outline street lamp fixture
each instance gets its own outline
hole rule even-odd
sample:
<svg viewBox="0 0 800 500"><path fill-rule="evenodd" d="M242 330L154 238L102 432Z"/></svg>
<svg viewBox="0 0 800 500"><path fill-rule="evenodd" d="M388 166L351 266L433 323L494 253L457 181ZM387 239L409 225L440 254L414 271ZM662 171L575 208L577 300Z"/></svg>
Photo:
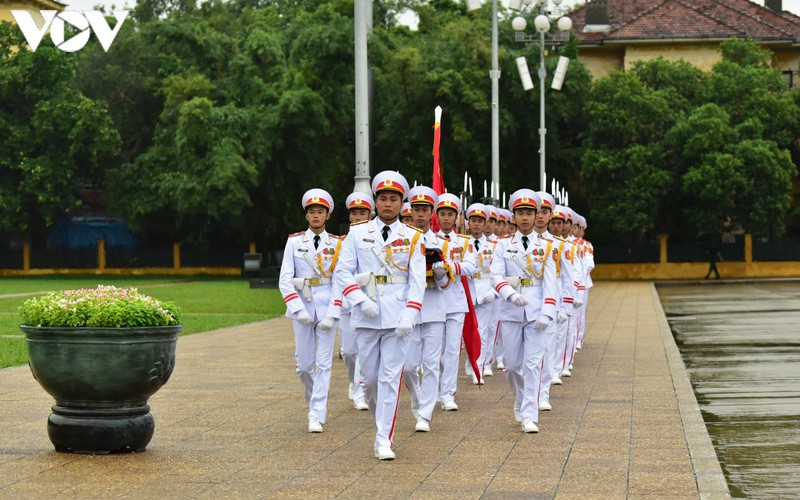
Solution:
<svg viewBox="0 0 800 500"><path fill-rule="evenodd" d="M517 16L512 21L512 27L515 31L515 41L530 44L537 44L540 50L539 67L538 73L540 86L540 126L539 130L540 140L540 187L541 191L546 191L545 156L545 139L546 135L545 116L545 85L546 71L545 64L546 44L555 47L569 41L569 31L572 27L572 21L569 17L560 15L560 5L563 0L511 0L508 7L512 10L521 11L524 6L535 4L536 16L533 23L536 30L535 34L526 34L527 22L523 16ZM521 57L516 61L523 87L526 91L531 90L533 86L525 57ZM558 66L551 87L556 90L560 90L570 59L560 56ZM551 20L555 17L557 30L551 34Z"/></svg>

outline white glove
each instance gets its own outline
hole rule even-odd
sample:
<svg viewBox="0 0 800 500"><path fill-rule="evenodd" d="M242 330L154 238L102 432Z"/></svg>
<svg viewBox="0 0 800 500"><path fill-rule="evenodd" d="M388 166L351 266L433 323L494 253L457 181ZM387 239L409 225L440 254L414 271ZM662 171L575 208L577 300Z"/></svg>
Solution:
<svg viewBox="0 0 800 500"><path fill-rule="evenodd" d="M432 270L436 278L440 278L447 274L447 270L443 262L437 262L432 265Z"/></svg>
<svg viewBox="0 0 800 500"><path fill-rule="evenodd" d="M360 308L363 315L368 318L372 319L378 317L379 313L379 307L373 300L367 299L360 303Z"/></svg>
<svg viewBox="0 0 800 500"><path fill-rule="evenodd" d="M544 315L540 315L536 320L534 325L535 329L540 330L544 330L548 327L550 323L550 319L548 316Z"/></svg>
<svg viewBox="0 0 800 500"><path fill-rule="evenodd" d="M559 311L557 314L556 320L558 324L562 324L568 321L569 317L565 312Z"/></svg>
<svg viewBox="0 0 800 500"><path fill-rule="evenodd" d="M584 305L584 301L580 298L579 297L575 297L573 300L573 303L575 308L579 308L583 306Z"/></svg>
<svg viewBox="0 0 800 500"><path fill-rule="evenodd" d="M509 298L510 301L515 305L521 307L528 305L528 301L527 300L524 296L517 292L514 292Z"/></svg>
<svg viewBox="0 0 800 500"><path fill-rule="evenodd" d="M486 303L493 301L495 297L495 293L492 291L490 291L483 296L482 296L479 303L483 304Z"/></svg>
<svg viewBox="0 0 800 500"><path fill-rule="evenodd" d="M318 326L321 331L325 332L329 331L334 327L336 320L336 318L332 317L327 317L320 322Z"/></svg>
<svg viewBox="0 0 800 500"><path fill-rule="evenodd" d="M300 323L303 325L310 325L313 321L313 319L309 313L305 309L301 309L297 314L295 319Z"/></svg>
<svg viewBox="0 0 800 500"><path fill-rule="evenodd" d="M413 325L410 321L406 320L401 320L398 324L396 328L396 333L397 337L401 338L405 338L410 335L413 329Z"/></svg>

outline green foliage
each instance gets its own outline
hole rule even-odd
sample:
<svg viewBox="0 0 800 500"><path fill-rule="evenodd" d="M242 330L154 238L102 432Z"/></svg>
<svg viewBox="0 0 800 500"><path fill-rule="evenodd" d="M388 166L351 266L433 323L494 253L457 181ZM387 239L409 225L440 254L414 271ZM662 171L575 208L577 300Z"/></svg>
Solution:
<svg viewBox="0 0 800 500"><path fill-rule="evenodd" d="M351 192L355 149L353 67L353 4L351 0L215 0L199 3L183 0L141 0L107 54L94 42L76 54L63 54L46 41L36 52L10 49L24 44L19 31L0 24L0 233L44 233L56 217L79 208L84 185L100 184L114 214L122 217L151 245L183 240L199 247L220 242L241 246L252 240L261 248L280 248L285 234L305 226L299 200L306 188L323 187L341 201ZM779 71L770 68L771 53L749 40L732 40L721 45L722 60L707 74L683 61L650 60L594 82L578 57L575 38L556 52L547 49L545 83L547 172L569 190L573 206L605 229L607 238L663 232L691 236L730 225L758 233L782 234L790 180L795 173L789 152L799 156L800 92L787 92ZM487 7L470 14L459 0L389 0L377 3L369 51L372 69L371 170L399 169L412 181L430 183L433 109L443 107L441 154L445 184L457 192L465 171L478 183L491 177L491 18ZM538 46L515 44L507 13L502 7L499 33L501 190L536 186L539 152L539 81L534 92L522 91L513 58L525 55L535 75L539 58ZM572 59L562 91L549 87L559 54ZM420 15L419 32L397 24L396 14L410 8ZM343 210L335 211L330 229L347 219Z"/></svg>
<svg viewBox="0 0 800 500"><path fill-rule="evenodd" d="M23 324L38 327L105 327L118 328L180 325L180 310L173 302L160 302L133 289L125 289L101 285L96 288L51 292L44 296L28 299L19 309Z"/></svg>
<svg viewBox="0 0 800 500"><path fill-rule="evenodd" d="M588 192L592 220L613 231L613 237L665 233L691 239L701 234L739 228L755 234L779 236L785 231L785 217L789 208L792 175L796 172L790 153L800 130L800 112L793 93L788 92L779 72L769 67L770 54L751 41L732 41L722 44L723 59L706 75L684 62L671 62L661 59L636 63L631 71L615 73L594 83L587 107L590 125L586 136L590 149L583 155L582 170L584 181L594 188Z"/></svg>
<svg viewBox="0 0 800 500"><path fill-rule="evenodd" d="M48 37L34 53L28 50L18 30L8 23L0 23L0 78L0 170L2 174L0 185L0 233L23 235L53 223L57 217L81 205L84 185L97 178L116 156L120 141L119 134L112 125L105 103L91 100L70 85L76 71L75 59L55 48Z"/></svg>

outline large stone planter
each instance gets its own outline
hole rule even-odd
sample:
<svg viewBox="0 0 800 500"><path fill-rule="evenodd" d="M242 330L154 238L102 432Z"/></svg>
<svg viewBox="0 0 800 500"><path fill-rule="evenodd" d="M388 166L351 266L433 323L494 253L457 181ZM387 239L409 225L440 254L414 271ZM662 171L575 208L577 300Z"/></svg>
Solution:
<svg viewBox="0 0 800 500"><path fill-rule="evenodd" d="M176 342L182 326L119 328L58 328L21 326L21 330L25 333L29 352L29 365L36 380L55 400L47 426L50 439L57 451L97 454L132 451L144 451L153 436L155 424L147 400L168 381L174 367Z"/></svg>

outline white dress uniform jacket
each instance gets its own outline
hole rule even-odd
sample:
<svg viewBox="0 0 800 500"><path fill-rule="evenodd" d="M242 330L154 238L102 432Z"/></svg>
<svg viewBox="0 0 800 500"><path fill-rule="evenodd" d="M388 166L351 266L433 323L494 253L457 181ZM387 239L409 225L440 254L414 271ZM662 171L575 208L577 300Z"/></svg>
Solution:
<svg viewBox="0 0 800 500"><path fill-rule="evenodd" d="M340 294L334 288L332 281L332 272L342 248L342 240L323 231L320 235L318 248L314 249L314 233L309 228L308 230L290 235L285 246L279 280L279 288L287 307L286 316L296 319L298 313L304 308L316 323L328 317L339 318L341 305Z"/></svg>
<svg viewBox="0 0 800 500"><path fill-rule="evenodd" d="M384 241L377 219L352 225L349 233L342 246L342 251L335 273L337 285L341 287L343 295L351 305L351 324L352 328L395 329L405 309L413 309L414 313L406 313L415 325L420 323L420 314L425 288L425 256L419 231L398 221L391 223L388 238ZM356 306L368 298L374 300L379 306L380 312L377 318L366 318Z"/></svg>
<svg viewBox="0 0 800 500"><path fill-rule="evenodd" d="M541 313L553 320L556 316L556 268L555 261L558 257L554 250L551 242L540 238L534 233L530 233L527 249L524 248L521 232L517 231L515 235L499 240L491 266L491 284L504 300L500 305L498 315L503 321L512 321L526 323L535 321ZM514 292L520 293L527 299L528 305L520 308L507 300Z"/></svg>

